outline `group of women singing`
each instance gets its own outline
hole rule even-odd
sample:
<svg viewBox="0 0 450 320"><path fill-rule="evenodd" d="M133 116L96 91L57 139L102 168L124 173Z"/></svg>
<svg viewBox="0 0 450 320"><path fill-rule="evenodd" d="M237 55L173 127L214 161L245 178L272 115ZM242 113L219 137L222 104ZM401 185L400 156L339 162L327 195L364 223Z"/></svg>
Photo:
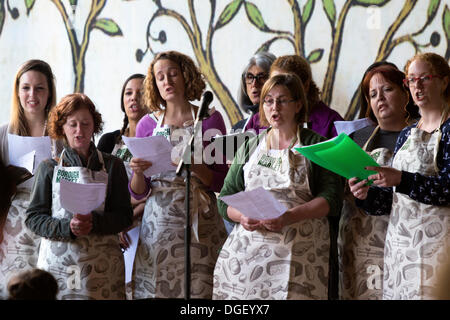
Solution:
<svg viewBox="0 0 450 320"><path fill-rule="evenodd" d="M218 299L438 299L439 276L450 257L450 69L446 59L434 53L419 53L407 62L404 73L390 62L377 62L368 68L360 84L362 114L370 124L350 135L381 167L367 167L375 173L366 180L345 179L312 162L297 152L295 148L319 143L337 135L333 122L343 120L337 112L322 102L308 62L298 55L276 56L264 51L252 57L241 75L239 98L242 109L250 115L233 126L233 130L253 130L257 133L239 148L231 164L221 161L192 163L190 220L192 225L190 283L190 298ZM173 145L172 162L177 166L188 140L193 131L198 108L192 101L199 100L206 86L204 77L190 57L175 51L156 54L146 74L134 74L125 81L121 94L121 110L125 114L121 130L104 134L96 147L93 137L102 131L102 116L88 97L80 93L66 95L57 104L53 75L49 65L41 60L30 60L20 67L15 79L10 122L0 128L1 171L12 183L3 185L0 222L0 298L7 298L6 285L12 276L23 270L38 268L51 272L58 284L58 299L126 299L185 298L185 201L186 171L179 175L173 170L149 176L144 174L153 163L133 156L121 137L163 136ZM11 135L51 138L52 158L42 161L31 179L16 181L18 168L9 165L9 142ZM257 220L222 201L221 197L259 188L269 191L288 210L276 219ZM82 184L101 183L107 184L106 197L100 206L88 214L70 212L61 205L61 179ZM139 227L139 237L131 282L126 290L123 251L130 247L129 229ZM212 106L200 126L202 134L211 129L226 135L222 114ZM211 141L202 138L196 149L207 149Z"/></svg>

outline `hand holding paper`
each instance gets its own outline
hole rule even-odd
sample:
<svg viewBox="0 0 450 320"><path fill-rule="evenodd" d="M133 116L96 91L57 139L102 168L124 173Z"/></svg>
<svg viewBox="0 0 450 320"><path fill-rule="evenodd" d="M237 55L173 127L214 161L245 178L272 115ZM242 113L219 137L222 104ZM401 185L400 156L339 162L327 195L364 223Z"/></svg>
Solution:
<svg viewBox="0 0 450 320"><path fill-rule="evenodd" d="M225 196L219 198L228 205L238 210L247 217L258 220L268 220L278 218L288 209L276 199L274 197L270 192L261 187L250 191L243 191L233 195Z"/></svg>
<svg viewBox="0 0 450 320"><path fill-rule="evenodd" d="M169 141L163 136L154 136L142 138L131 138L124 136L121 137L134 157L144 160L150 161L153 164L144 171L144 175L147 177L160 173L168 171L175 170L176 167L172 164L171 157L172 150L173 148Z"/></svg>

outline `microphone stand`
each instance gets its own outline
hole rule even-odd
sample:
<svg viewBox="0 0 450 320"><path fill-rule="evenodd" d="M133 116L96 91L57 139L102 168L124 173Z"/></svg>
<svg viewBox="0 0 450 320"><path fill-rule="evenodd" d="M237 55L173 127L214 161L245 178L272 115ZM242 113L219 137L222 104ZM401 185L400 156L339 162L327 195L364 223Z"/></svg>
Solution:
<svg viewBox="0 0 450 320"><path fill-rule="evenodd" d="M186 172L186 176L185 181L186 186L185 193L185 208L186 214L185 233L184 231L185 239L185 300L190 299L191 285L191 257L190 253L191 237L191 228L190 205L190 196L191 174L191 159L186 159L189 161L183 161L187 154L190 158L194 153L194 141L199 127L196 121L192 135L189 140L188 144L183 154L183 158L180 162L176 171L176 175L181 175L183 168Z"/></svg>

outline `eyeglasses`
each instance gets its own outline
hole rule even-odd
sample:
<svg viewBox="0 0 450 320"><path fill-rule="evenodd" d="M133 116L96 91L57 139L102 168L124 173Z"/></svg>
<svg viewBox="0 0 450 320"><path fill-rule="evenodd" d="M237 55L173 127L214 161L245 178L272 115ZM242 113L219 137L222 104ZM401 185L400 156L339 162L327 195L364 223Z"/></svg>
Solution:
<svg viewBox="0 0 450 320"><path fill-rule="evenodd" d="M265 73L260 73L256 75L256 76L251 73L247 73L245 76L245 82L248 84L252 84L255 79L259 84L263 84L267 78L269 76Z"/></svg>
<svg viewBox="0 0 450 320"><path fill-rule="evenodd" d="M264 99L263 103L268 107L272 107L275 103L283 107L287 106L288 103L296 101L296 99L290 99L292 100L284 99L280 100L271 98L266 98L268 99Z"/></svg>
<svg viewBox="0 0 450 320"><path fill-rule="evenodd" d="M442 78L442 77L435 75L423 75L425 76L417 77L410 77L402 80L407 87L415 87L418 83L420 80L420 83L425 84L425 85L431 82L433 78Z"/></svg>

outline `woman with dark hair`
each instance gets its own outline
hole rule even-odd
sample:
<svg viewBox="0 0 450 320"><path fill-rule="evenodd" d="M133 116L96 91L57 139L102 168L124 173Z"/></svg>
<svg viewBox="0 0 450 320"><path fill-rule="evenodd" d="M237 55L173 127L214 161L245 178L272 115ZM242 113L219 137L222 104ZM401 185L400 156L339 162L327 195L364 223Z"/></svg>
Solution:
<svg viewBox="0 0 450 320"><path fill-rule="evenodd" d="M262 89L260 107L262 125L271 125L269 129L251 139L240 147L227 175L219 197L263 187L267 190L281 203L287 207L286 212L276 219L260 220L249 218L246 214L218 199L219 212L223 217L237 223L221 250L214 271L214 299L234 299L238 300L271 299L281 300L296 299L329 299L330 282L332 283L330 266L338 264L331 257L337 258L337 252L332 256L331 251L336 249L336 245L331 243L335 237L328 221L329 216L338 216L341 208L342 200L341 180L337 175L309 161L294 148L322 142L326 139L311 130L303 127L308 111L308 102L300 79L294 74L282 74L269 78Z"/></svg>
<svg viewBox="0 0 450 320"><path fill-rule="evenodd" d="M10 122L0 127L0 156L6 166L10 166L10 159L9 138L9 134L25 137L43 137L48 135L47 126L48 115L56 102L56 92L53 73L49 64L41 60L28 60L20 67L15 77L13 87ZM28 207L33 179L17 184L17 191L10 205L2 227L3 240L0 244L0 298L7 298L6 286L9 277L12 273L35 267L37 262L40 239L27 229L25 225L25 212ZM51 151L54 157L62 150L62 143L51 139Z"/></svg>
<svg viewBox="0 0 450 320"><path fill-rule="evenodd" d="M338 239L340 270L340 299L382 299L383 259L384 242L389 218L385 216L377 217L367 215L364 211L356 207L353 195L349 191L345 198L340 223L340 230ZM403 85L404 74L391 63L378 63L374 66L370 66L360 85L363 100L368 106L365 116L377 125L361 128L350 135L356 143L372 156L379 165L391 165L393 153L398 136L403 128L413 121L410 115L417 116L418 108L413 104L408 91Z"/></svg>
<svg viewBox="0 0 450 320"><path fill-rule="evenodd" d="M408 86L415 104L419 107L421 117L418 122L403 129L397 139L391 166L371 167L365 169L378 172L361 181L353 177L349 181L350 190L357 199L356 204L371 215L390 215L386 235L384 255L383 299L433 299L433 287L436 287L438 270L448 257L450 242L450 198L449 193L450 173L450 68L447 61L440 55L433 53L419 53L409 60L405 67L406 76L403 83ZM373 184L369 187L368 180L372 180Z"/></svg>
<svg viewBox="0 0 450 320"><path fill-rule="evenodd" d="M184 230L186 213L185 211L186 173L177 176L173 169L146 178L144 171L152 165L149 161L133 157L129 164L133 170L133 175L129 185L129 189L133 197L139 201L151 192L147 200L141 224L140 235L134 266L134 290L133 295L135 299L158 298L181 298L185 296L184 289L185 270L184 265ZM206 85L202 74L190 57L176 51L160 52L150 64L144 84L144 99L151 112L139 121L136 132L136 137L163 136L175 147L172 153L172 162L176 164L182 151L193 132L194 121L199 108L190 102L199 99ZM211 299L212 293L212 273L218 252L226 237L226 232L223 221L218 213L215 193L222 187L227 170L227 164L206 161L203 157L191 165L192 177L191 208L192 237L191 248L192 258L191 279L191 298ZM202 136L208 131L215 134L225 134L225 124L220 113L211 107L201 123L201 132ZM194 139L200 143L194 141L196 150L204 150L210 144L209 140Z"/></svg>
<svg viewBox="0 0 450 320"><path fill-rule="evenodd" d="M39 165L27 215L26 224L33 232L42 237L37 267L51 273L58 280L59 289L58 298L64 300L83 299L125 299L125 266L117 234L132 224L132 211L129 193L127 189L128 179L122 160L109 154L98 151L93 141L93 136L101 131L103 123L101 116L90 99L84 94L76 93L65 96L52 111L49 118L49 135L65 141L64 149L59 158L45 160ZM61 179L80 184L102 183L107 185L105 198L99 207L87 214L67 211L61 204Z"/></svg>
<svg viewBox="0 0 450 320"><path fill-rule="evenodd" d="M142 74L133 74L124 82L121 93L121 109L124 113L123 125L121 129L112 132L106 133L101 137L97 146L98 150L114 155L121 159L124 163L129 179L131 178L132 171L129 165L132 155L122 140L122 136L131 137L136 137L136 128L139 121L149 110L142 103L142 93L143 83L145 76ZM138 201L131 197L133 212L133 224L131 228L137 225L143 214L146 198ZM129 248L129 239L126 232L120 233L121 244L123 248Z"/></svg>

